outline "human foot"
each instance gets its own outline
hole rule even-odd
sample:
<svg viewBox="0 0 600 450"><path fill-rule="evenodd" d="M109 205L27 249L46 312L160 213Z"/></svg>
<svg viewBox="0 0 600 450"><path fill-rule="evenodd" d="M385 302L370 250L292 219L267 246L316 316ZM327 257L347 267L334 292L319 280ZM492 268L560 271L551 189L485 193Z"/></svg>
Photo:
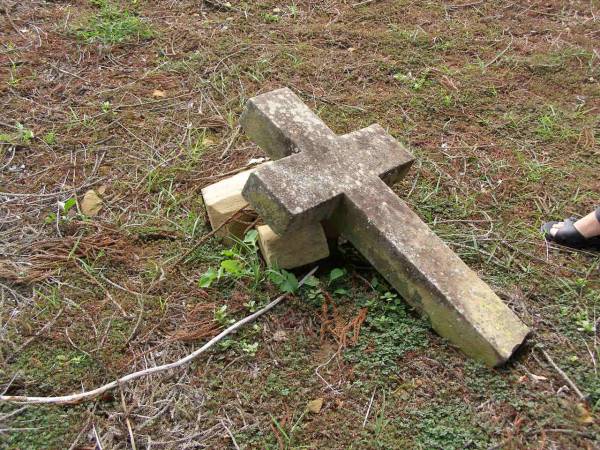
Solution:
<svg viewBox="0 0 600 450"><path fill-rule="evenodd" d="M575 248L593 248L600 249L600 207L596 211L591 213L576 221L573 217L561 222L548 222L543 225L542 230L545 234L546 239L550 241L554 241L560 244Z"/></svg>

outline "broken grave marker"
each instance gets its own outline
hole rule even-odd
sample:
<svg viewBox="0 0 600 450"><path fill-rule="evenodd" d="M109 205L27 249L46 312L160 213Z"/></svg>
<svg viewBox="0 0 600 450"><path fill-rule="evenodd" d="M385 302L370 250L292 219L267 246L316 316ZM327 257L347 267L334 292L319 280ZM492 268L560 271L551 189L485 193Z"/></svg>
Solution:
<svg viewBox="0 0 600 450"><path fill-rule="evenodd" d="M434 329L470 356L483 361L491 367L504 364L525 339L530 331L487 285L388 187L404 175L412 163L413 156L378 124L341 136L335 134L289 89L285 88L257 96L249 100L241 119L242 126L249 137L277 161L252 173L243 190L244 197L276 234L281 234L326 220L351 242L404 298L429 319Z"/></svg>

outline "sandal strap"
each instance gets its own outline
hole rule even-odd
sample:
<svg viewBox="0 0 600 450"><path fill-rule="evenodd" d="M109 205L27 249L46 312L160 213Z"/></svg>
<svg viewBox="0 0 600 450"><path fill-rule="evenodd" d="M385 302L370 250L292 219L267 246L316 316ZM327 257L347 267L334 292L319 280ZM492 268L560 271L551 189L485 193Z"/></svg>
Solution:
<svg viewBox="0 0 600 450"><path fill-rule="evenodd" d="M564 220L563 225L557 232L554 237L554 240L559 243L571 244L580 245L589 241L575 228L574 223L575 222L574 218L569 218Z"/></svg>

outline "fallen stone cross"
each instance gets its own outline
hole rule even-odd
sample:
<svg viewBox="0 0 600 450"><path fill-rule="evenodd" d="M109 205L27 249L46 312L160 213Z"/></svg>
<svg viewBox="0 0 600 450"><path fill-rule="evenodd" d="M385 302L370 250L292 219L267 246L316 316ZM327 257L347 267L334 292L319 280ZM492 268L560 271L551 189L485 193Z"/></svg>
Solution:
<svg viewBox="0 0 600 450"><path fill-rule="evenodd" d="M490 366L502 365L524 341L530 331L487 285L388 187L404 175L413 162L413 156L380 126L375 125L341 136L336 135L289 89L285 88L257 96L249 100L241 119L246 134L276 161L251 173L243 189L243 196L275 233L282 235L325 220L352 243L402 296L428 318L436 331L472 357L483 361Z"/></svg>

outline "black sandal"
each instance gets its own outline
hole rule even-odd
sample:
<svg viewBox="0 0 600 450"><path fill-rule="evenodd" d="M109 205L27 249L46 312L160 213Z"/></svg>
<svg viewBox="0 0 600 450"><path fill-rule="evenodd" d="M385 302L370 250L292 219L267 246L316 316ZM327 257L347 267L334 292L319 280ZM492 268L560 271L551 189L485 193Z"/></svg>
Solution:
<svg viewBox="0 0 600 450"><path fill-rule="evenodd" d="M552 227L559 222L554 221L545 223L542 225L541 230L544 234L547 241L554 242L569 247L577 249L591 249L600 250L600 236L586 238L575 228L574 224L577 220L574 216L563 220L563 226L557 231L555 235L550 234Z"/></svg>

